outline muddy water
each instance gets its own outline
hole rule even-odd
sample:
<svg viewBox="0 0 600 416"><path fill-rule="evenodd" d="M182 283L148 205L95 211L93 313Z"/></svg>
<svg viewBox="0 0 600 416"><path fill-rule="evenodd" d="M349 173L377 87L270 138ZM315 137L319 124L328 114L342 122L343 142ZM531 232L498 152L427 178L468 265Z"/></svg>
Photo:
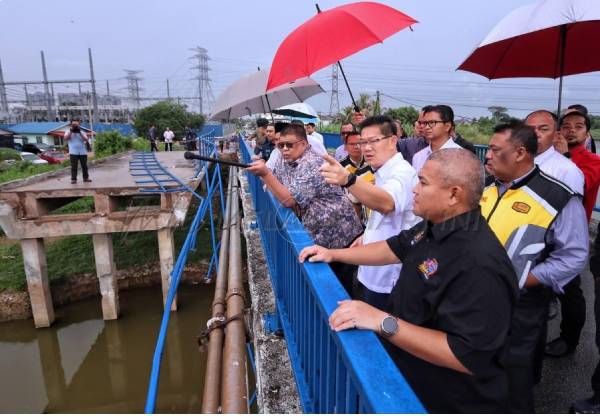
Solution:
<svg viewBox="0 0 600 416"><path fill-rule="evenodd" d="M37 413L44 412L67 413L143 413L154 346L162 315L162 296L160 286L120 292L121 316L117 321L104 322L102 318L99 298L93 298L56 309L57 320L51 328L35 330L31 320L0 323L0 413ZM179 310L171 315L169 332L163 357L156 412L175 413L200 412L202 388L206 355L198 350L195 337L208 320L212 298L212 286L181 286L178 296Z"/></svg>

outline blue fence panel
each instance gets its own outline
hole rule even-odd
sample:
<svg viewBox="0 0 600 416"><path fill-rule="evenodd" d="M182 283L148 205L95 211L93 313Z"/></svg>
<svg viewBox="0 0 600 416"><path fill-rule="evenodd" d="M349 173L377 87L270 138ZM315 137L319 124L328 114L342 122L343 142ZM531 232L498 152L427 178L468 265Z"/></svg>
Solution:
<svg viewBox="0 0 600 416"><path fill-rule="evenodd" d="M477 157L479 158L482 163L486 162L485 161L485 155L488 149L488 146L484 145L474 145L475 147Z"/></svg>
<svg viewBox="0 0 600 416"><path fill-rule="evenodd" d="M319 133L323 136L325 149L326 148L332 148L334 149L338 147L342 144L341 136L337 133L327 133L321 132Z"/></svg>
<svg viewBox="0 0 600 416"><path fill-rule="evenodd" d="M349 297L327 263L298 263L297 256L304 247L312 245L313 241L295 215L292 210L282 207L272 195L264 191L260 179L248 174L249 185L253 198L265 253L272 280L279 315L285 335L289 353L304 412L311 413L351 413L356 412L381 413L423 413L425 410L375 334L371 331L351 330L338 333L329 330L328 317L337 307L337 301ZM252 153L245 141L240 138L240 147L244 161L250 162Z"/></svg>

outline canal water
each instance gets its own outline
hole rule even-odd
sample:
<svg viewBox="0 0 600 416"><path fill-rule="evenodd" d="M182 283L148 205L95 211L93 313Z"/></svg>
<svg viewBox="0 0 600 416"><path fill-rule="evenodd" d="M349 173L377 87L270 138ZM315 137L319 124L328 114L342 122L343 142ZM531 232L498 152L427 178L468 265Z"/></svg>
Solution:
<svg viewBox="0 0 600 416"><path fill-rule="evenodd" d="M92 298L56 309L57 320L51 328L35 329L31 320L0 323L0 413L143 413L155 342L163 312L161 287L152 287L120 292L121 316L117 321L102 321L100 298ZM205 285L180 286L178 294L178 311L171 314L168 336L163 356L156 413L200 413L206 354L199 351L195 337L205 326L210 316L213 288Z"/></svg>

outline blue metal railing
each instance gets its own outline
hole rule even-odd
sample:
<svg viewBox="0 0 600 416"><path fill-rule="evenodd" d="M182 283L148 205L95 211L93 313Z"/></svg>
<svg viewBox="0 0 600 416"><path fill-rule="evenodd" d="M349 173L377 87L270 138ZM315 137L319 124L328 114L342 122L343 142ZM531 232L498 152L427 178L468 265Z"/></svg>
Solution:
<svg viewBox="0 0 600 416"><path fill-rule="evenodd" d="M347 299L347 294L327 264L319 263L298 264L297 257L301 249L314 243L291 210L283 207L268 193L263 190L261 181L248 173L249 185L253 198L262 239L275 293L278 313L284 332L304 413L423 413L425 410L375 334L369 331L351 330L338 333L330 330L327 317L336 309L338 300ZM244 161L249 163L251 153L245 141L240 138L240 147Z"/></svg>
<svg viewBox="0 0 600 416"><path fill-rule="evenodd" d="M216 237L212 201L214 193L219 190L221 202L223 198L220 168L218 163L215 167L211 179L208 163L200 162L196 174L203 170L206 181L206 196L202 197L186 185L173 176L157 162L154 155L152 160L144 154L138 155L132 171L140 175L144 173L155 181L157 188L151 192L168 192L172 190L164 187L164 180L158 179L156 173L161 172L166 176L173 178L179 183L179 191L186 190L192 192L200 202L199 207L190 226L189 230L171 273L171 279L154 353L145 407L145 413L154 413L158 389L162 356L166 339L172 304L176 295L179 283L184 270L189 252L195 250L197 241L197 235L201 225L208 212L211 226L212 255L207 276L209 276L212 270L218 263L218 257L219 245L216 241ZM212 143L207 143L199 148L202 155L216 157L216 145Z"/></svg>

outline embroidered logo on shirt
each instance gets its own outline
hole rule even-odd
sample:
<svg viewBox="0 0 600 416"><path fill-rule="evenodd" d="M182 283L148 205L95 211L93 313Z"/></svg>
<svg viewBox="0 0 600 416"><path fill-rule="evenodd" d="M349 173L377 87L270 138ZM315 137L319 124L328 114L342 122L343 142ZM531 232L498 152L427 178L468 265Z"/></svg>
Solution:
<svg viewBox="0 0 600 416"><path fill-rule="evenodd" d="M426 279L428 279L436 272L438 267L438 263L436 259L428 259L421 263L418 267L418 268L423 274Z"/></svg>
<svg viewBox="0 0 600 416"><path fill-rule="evenodd" d="M523 202L516 202L512 205L512 209L520 213L522 213L526 214L530 211L531 207L527 204Z"/></svg>
<svg viewBox="0 0 600 416"><path fill-rule="evenodd" d="M424 231L419 231L418 233L414 235L413 239L411 241L411 246L417 243L424 237L425 233Z"/></svg>

